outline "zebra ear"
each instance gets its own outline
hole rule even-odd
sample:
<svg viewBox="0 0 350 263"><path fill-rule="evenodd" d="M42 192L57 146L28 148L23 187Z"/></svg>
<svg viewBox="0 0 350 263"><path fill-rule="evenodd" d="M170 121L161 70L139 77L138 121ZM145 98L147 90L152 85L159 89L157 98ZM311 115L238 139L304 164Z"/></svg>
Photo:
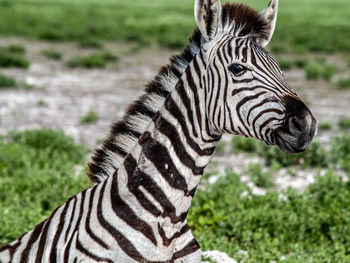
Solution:
<svg viewBox="0 0 350 263"><path fill-rule="evenodd" d="M261 45L261 46L266 47L270 41L273 35L275 28L277 19L278 7L278 0L271 0L267 8L260 12L261 15L266 19L270 26L270 30L269 28L267 39L260 39L259 41Z"/></svg>
<svg viewBox="0 0 350 263"><path fill-rule="evenodd" d="M211 41L216 35L221 25L221 5L220 0L195 0L194 16L198 27L202 35L206 41Z"/></svg>

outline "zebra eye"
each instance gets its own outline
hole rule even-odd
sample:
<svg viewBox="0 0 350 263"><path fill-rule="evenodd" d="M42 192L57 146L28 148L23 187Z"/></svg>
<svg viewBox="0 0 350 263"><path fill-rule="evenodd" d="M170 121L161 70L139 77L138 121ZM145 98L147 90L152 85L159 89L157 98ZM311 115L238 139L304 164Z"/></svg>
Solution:
<svg viewBox="0 0 350 263"><path fill-rule="evenodd" d="M242 65L238 64L233 64L228 67L229 71L235 75L235 76L239 76L243 74L246 70Z"/></svg>

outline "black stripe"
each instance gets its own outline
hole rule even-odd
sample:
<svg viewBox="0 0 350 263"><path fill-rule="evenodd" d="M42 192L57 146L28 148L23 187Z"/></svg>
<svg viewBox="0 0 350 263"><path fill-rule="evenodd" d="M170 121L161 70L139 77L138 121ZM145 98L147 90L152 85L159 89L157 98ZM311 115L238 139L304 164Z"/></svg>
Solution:
<svg viewBox="0 0 350 263"><path fill-rule="evenodd" d="M77 250L78 250L85 255L90 258L91 258L96 261L101 262L105 262L112 263L115 262L111 260L106 258L102 258L97 256L91 252L86 249L81 243L79 239L79 234L76 239L75 246Z"/></svg>
<svg viewBox="0 0 350 263"><path fill-rule="evenodd" d="M23 251L20 259L20 263L24 263L28 262L28 259L30 250L35 242L39 237L41 233L43 227L46 221L43 221L34 228L31 234L30 239L29 239L26 247Z"/></svg>
<svg viewBox="0 0 350 263"><path fill-rule="evenodd" d="M180 161L185 165L192 170L193 175L202 175L205 167L198 167L195 162L189 154L188 154L184 145L180 139L180 136L175 126L170 123L160 116L157 121L156 126L157 124L156 128L162 133L167 136L171 143L174 148L176 154L179 158Z"/></svg>
<svg viewBox="0 0 350 263"><path fill-rule="evenodd" d="M152 242L156 247L157 241L154 234L152 227L138 217L134 212L124 201L119 194L118 181L118 177L113 175L111 190L110 194L111 196L111 204L112 208L117 216L127 224L134 229L142 234Z"/></svg>
<svg viewBox="0 0 350 263"><path fill-rule="evenodd" d="M149 132L146 132L140 137L139 142L142 148L142 151L147 158L156 167L158 171L171 187L176 189L181 190L187 195L189 193L187 183L184 177L180 174L175 165L166 147L158 142L159 141L154 140Z"/></svg>
<svg viewBox="0 0 350 263"><path fill-rule="evenodd" d="M171 97L168 97L165 106L166 108L179 123L186 138L187 144L196 152L201 156L204 155L209 156L213 154L214 148L205 149L201 149L197 143L190 137L187 127L185 119L181 112L179 108L176 104Z"/></svg>
<svg viewBox="0 0 350 263"><path fill-rule="evenodd" d="M85 229L87 234L96 242L101 246L106 249L109 249L109 247L107 244L94 234L90 226L90 221L93 204L95 197L96 199L95 195L96 187L93 187L91 190L89 202L88 212L85 223Z"/></svg>
<svg viewBox="0 0 350 263"><path fill-rule="evenodd" d="M68 209L70 202L73 199L69 199L65 204L59 220L59 224L57 227L57 229L51 246L50 261L51 262L57 262L57 244L60 237L64 232L63 233L63 228L65 224L66 217L66 213Z"/></svg>
<svg viewBox="0 0 350 263"><path fill-rule="evenodd" d="M135 159L129 154L125 159L124 166L127 172L128 176L128 180L133 180L133 177L138 178L143 178L139 181L139 185L145 188L162 207L163 209L162 217L170 217L171 223L176 224L179 222L183 222L186 218L187 212L182 214L179 216L176 215L176 210L172 203L168 199L162 190L152 178L147 174L141 171L139 167L137 167L137 163Z"/></svg>

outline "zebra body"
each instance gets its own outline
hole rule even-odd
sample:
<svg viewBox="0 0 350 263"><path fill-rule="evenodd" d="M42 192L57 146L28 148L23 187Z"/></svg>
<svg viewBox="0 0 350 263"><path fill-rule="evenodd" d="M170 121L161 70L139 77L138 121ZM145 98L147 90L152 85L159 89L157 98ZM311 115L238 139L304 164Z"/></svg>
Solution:
<svg viewBox="0 0 350 263"><path fill-rule="evenodd" d="M166 68L151 86L146 94L130 108L124 120L112 129L112 133L103 147L96 152L90 167L89 176L95 184L90 188L71 198L63 205L55 210L49 218L15 241L0 248L0 263L13 262L178 262L199 263L201 257L200 248L187 225L186 218L196 188L222 134L227 133L257 138L270 145L276 144L286 152L298 152L304 150L310 143L316 131L316 122L311 113L285 82L278 64L263 48L271 39L276 20L278 1L273 0L263 12L259 13L243 5L227 4L221 8L219 0L197 0L195 4L195 16L199 31L195 31L192 42L183 56L174 60L173 67Z"/></svg>

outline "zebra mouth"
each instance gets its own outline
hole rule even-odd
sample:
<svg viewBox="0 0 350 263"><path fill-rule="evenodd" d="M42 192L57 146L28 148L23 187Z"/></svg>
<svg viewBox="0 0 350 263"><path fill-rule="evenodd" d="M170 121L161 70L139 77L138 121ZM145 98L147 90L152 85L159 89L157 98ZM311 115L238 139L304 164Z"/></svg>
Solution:
<svg viewBox="0 0 350 263"><path fill-rule="evenodd" d="M279 133L275 133L276 143L282 151L291 154L304 152L311 142L311 140L308 142L302 142L293 136L282 132Z"/></svg>

